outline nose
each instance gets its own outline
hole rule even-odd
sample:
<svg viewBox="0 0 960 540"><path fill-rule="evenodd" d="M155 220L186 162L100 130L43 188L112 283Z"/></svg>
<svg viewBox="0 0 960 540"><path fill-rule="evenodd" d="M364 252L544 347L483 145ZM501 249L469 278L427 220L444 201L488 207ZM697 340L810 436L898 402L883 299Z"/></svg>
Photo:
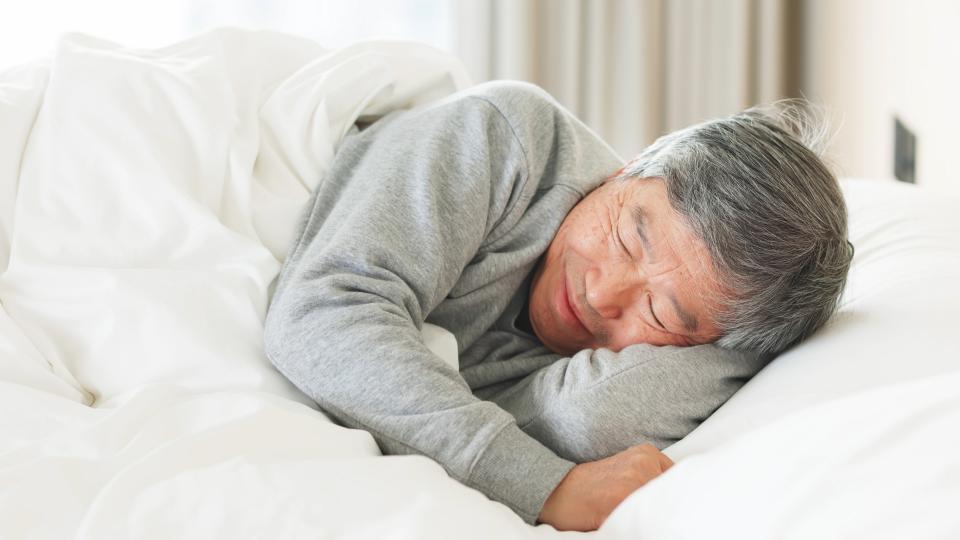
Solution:
<svg viewBox="0 0 960 540"><path fill-rule="evenodd" d="M628 306L633 305L637 297L642 294L646 286L646 279L635 265L622 263L609 263L601 267L596 267L587 271L585 277L585 289L586 299L591 308L606 319L615 319L621 317Z"/></svg>

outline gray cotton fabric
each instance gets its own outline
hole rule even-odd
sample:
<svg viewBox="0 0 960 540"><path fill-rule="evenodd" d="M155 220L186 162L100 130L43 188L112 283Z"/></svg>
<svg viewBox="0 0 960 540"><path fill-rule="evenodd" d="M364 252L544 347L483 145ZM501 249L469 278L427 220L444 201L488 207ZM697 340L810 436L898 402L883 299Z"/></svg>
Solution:
<svg viewBox="0 0 960 540"><path fill-rule="evenodd" d="M534 524L545 500L575 463L600 458L648 440L662 448L688 433L763 365L756 356L706 346L683 348L638 345L619 352L585 350L568 359L552 353L519 326L534 268L566 214L590 191L622 166L622 161L604 142L539 88L523 82L487 83L414 110L393 113L346 137L306 207L296 237L277 282L265 327L265 351L275 367L341 424L369 431L385 454L421 454L436 460L454 478L509 506L526 521ZM425 347L419 331L427 321L454 333L459 347L459 373Z"/></svg>

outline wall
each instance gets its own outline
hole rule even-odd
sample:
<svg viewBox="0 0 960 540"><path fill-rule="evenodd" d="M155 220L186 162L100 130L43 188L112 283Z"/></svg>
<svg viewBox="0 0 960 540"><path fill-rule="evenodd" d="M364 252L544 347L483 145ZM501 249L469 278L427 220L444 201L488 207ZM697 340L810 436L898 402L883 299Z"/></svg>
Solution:
<svg viewBox="0 0 960 540"><path fill-rule="evenodd" d="M960 91L960 2L951 0L806 0L801 13L803 34L801 87L807 98L826 105L838 131L829 156L844 176L892 177L893 147L893 115L897 115L917 136L917 183L935 189L960 193Z"/></svg>

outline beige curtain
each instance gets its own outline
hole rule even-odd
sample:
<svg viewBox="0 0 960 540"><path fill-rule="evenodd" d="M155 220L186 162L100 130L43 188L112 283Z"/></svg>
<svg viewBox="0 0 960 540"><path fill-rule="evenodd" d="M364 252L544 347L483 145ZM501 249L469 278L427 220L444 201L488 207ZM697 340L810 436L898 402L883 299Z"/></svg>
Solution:
<svg viewBox="0 0 960 540"><path fill-rule="evenodd" d="M729 114L753 104L796 95L796 46L799 0L462 0L456 4L458 50L475 80L522 79L542 86L599 133L626 159L662 134L705 119Z"/></svg>

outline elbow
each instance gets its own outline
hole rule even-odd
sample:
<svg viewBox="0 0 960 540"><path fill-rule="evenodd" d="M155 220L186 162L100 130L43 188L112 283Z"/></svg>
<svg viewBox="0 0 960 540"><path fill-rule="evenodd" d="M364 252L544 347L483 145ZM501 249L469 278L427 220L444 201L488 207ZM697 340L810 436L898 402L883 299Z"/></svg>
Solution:
<svg viewBox="0 0 960 540"><path fill-rule="evenodd" d="M264 319L263 340L264 352L271 364L286 376L290 367L296 359L302 357L300 344L304 338L302 317L298 316L295 307L275 297ZM322 344L315 348L322 351Z"/></svg>
<svg viewBox="0 0 960 540"><path fill-rule="evenodd" d="M315 378L323 371L335 370L334 359L339 357L344 344L342 318L342 314L330 312L317 304L317 300L309 299L304 300L280 298L275 298L268 311L264 320L263 337L263 346L264 352L271 364L285 376L296 384L296 379L309 372L311 378Z"/></svg>
<svg viewBox="0 0 960 540"><path fill-rule="evenodd" d="M287 351L285 344L287 341L287 334L286 330L289 325L287 318L283 316L275 309L271 307L264 321L263 342L264 353L272 365L282 372L283 368L284 360L287 356Z"/></svg>

